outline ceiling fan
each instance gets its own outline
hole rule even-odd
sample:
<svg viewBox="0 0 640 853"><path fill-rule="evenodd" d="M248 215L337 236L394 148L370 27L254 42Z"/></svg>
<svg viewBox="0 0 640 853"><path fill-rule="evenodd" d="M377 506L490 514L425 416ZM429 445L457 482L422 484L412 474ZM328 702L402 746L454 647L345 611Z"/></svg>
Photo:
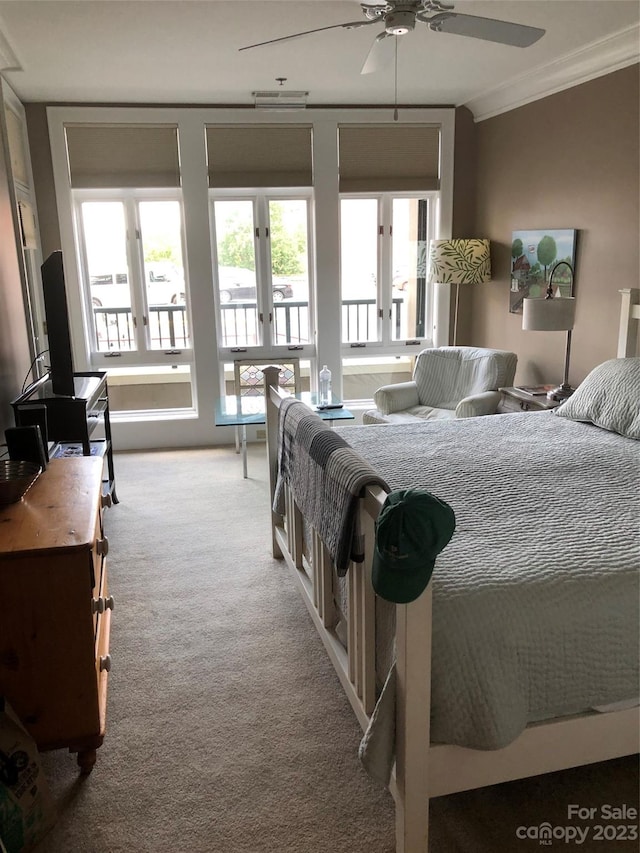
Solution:
<svg viewBox="0 0 640 853"><path fill-rule="evenodd" d="M331 29L354 29L381 23L385 28L375 39L363 66L361 74L377 71L392 56L386 45L396 44L392 37L405 35L414 30L417 22L426 24L432 32L450 33L518 47L528 47L545 35L545 29L484 17L455 13L453 5L437 0L391 0L381 3L360 3L365 20L350 22L322 27L242 47L241 51L276 43Z"/></svg>

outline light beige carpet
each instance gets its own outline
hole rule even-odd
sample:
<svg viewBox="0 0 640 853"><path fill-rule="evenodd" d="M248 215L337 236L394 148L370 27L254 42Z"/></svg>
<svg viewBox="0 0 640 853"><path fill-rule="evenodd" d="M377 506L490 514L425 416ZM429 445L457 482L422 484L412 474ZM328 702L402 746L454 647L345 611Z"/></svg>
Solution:
<svg viewBox="0 0 640 853"><path fill-rule="evenodd" d="M74 757L63 751L45 754L43 763L59 808L59 822L38 848L38 853L326 853L391 853L394 849L394 814L391 796L367 778L357 759L360 729L284 564L270 557L269 512L263 447L250 447L249 479L242 480L240 458L229 449L123 454L115 456L119 504L107 512L110 584L117 606L113 615L106 738L91 776L79 779ZM626 760L433 800L431 853L540 850L538 841L516 839L516 828L546 822L565 826L567 805L635 804L639 795L636 759ZM580 850L636 850L631 841L580 844Z"/></svg>

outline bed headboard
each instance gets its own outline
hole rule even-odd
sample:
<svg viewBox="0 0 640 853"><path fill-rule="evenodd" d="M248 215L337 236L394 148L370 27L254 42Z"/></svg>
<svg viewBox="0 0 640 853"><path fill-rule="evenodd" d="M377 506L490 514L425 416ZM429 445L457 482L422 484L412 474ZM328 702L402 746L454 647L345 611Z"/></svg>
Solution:
<svg viewBox="0 0 640 853"><path fill-rule="evenodd" d="M617 358L632 357L639 355L640 329L640 288L627 288L619 291L622 299L617 354Z"/></svg>

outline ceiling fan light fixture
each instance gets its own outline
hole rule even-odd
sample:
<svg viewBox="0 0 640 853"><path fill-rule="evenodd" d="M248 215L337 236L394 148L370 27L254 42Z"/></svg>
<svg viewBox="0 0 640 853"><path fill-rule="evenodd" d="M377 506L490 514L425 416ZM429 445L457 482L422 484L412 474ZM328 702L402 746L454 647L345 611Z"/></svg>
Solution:
<svg viewBox="0 0 640 853"><path fill-rule="evenodd" d="M396 36L405 35L415 29L415 11L401 11L397 10L387 14L385 18L385 29L387 34Z"/></svg>

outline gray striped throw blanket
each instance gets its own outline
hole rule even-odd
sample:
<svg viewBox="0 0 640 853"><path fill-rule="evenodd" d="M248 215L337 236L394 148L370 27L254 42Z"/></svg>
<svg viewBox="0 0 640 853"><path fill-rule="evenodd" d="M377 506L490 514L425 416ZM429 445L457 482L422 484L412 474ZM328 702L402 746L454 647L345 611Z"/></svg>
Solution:
<svg viewBox="0 0 640 853"><path fill-rule="evenodd" d="M378 485L389 492L387 482L336 433L304 404L293 398L288 398L282 402L279 413L279 435L278 474L273 506L275 512L282 514L284 507L283 484L288 483L298 507L317 532L327 548L340 576L346 575L350 560L361 563L364 558L363 540L358 523L358 499L366 486Z"/></svg>

